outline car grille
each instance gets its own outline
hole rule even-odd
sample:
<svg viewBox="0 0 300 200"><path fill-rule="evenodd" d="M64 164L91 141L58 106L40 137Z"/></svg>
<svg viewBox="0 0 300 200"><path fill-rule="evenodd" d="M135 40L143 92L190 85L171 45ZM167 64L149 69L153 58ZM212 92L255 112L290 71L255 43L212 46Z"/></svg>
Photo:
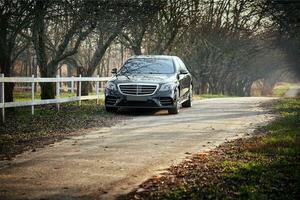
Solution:
<svg viewBox="0 0 300 200"><path fill-rule="evenodd" d="M119 84L119 88L120 92L126 95L136 95L140 96L145 95L150 95L154 94L156 90L158 87L158 85L152 84Z"/></svg>

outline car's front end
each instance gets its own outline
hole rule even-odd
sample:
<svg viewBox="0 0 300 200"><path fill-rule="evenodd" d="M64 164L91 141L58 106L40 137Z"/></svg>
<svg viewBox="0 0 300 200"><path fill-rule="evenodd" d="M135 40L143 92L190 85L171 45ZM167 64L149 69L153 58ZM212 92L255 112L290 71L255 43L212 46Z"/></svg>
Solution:
<svg viewBox="0 0 300 200"><path fill-rule="evenodd" d="M176 83L172 82L166 83L152 82L154 81L148 82L134 82L129 80L126 82L122 81L122 82L115 81L119 79L114 79L116 80L109 81L106 88L105 93L105 103L106 107L115 108L153 108L168 109L173 107L176 101L176 97L175 92L177 87Z"/></svg>

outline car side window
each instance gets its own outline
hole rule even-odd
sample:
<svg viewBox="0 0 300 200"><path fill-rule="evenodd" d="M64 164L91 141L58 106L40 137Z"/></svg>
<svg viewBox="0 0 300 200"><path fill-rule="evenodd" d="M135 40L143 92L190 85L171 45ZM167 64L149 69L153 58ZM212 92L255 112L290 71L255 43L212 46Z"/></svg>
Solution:
<svg viewBox="0 0 300 200"><path fill-rule="evenodd" d="M174 60L175 68L176 66L176 71L179 72L181 68L180 64L177 57L175 57Z"/></svg>
<svg viewBox="0 0 300 200"><path fill-rule="evenodd" d="M183 70L188 71L185 65L181 59L179 58L177 58L177 62L178 62L180 68L179 69L179 70Z"/></svg>

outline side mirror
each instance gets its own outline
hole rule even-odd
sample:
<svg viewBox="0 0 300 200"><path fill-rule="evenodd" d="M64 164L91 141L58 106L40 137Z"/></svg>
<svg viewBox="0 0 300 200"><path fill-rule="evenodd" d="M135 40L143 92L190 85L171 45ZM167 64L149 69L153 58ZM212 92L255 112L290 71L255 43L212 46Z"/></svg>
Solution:
<svg viewBox="0 0 300 200"><path fill-rule="evenodd" d="M117 73L117 68L113 68L111 71L112 75L118 74Z"/></svg>
<svg viewBox="0 0 300 200"><path fill-rule="evenodd" d="M188 74L188 71L184 69L180 69L179 73L180 71L180 74Z"/></svg>

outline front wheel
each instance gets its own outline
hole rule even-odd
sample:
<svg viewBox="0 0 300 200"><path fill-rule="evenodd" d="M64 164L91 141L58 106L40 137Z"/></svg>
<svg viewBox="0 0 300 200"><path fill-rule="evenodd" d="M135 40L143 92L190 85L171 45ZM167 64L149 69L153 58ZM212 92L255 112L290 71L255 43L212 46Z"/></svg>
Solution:
<svg viewBox="0 0 300 200"><path fill-rule="evenodd" d="M179 112L180 107L179 100L179 95L176 95L176 99L175 106L172 108L168 109L168 113L171 114L178 114Z"/></svg>
<svg viewBox="0 0 300 200"><path fill-rule="evenodd" d="M192 107L192 101L193 95L192 86L190 86L189 97L188 95L188 100L183 103L182 102L182 107Z"/></svg>

